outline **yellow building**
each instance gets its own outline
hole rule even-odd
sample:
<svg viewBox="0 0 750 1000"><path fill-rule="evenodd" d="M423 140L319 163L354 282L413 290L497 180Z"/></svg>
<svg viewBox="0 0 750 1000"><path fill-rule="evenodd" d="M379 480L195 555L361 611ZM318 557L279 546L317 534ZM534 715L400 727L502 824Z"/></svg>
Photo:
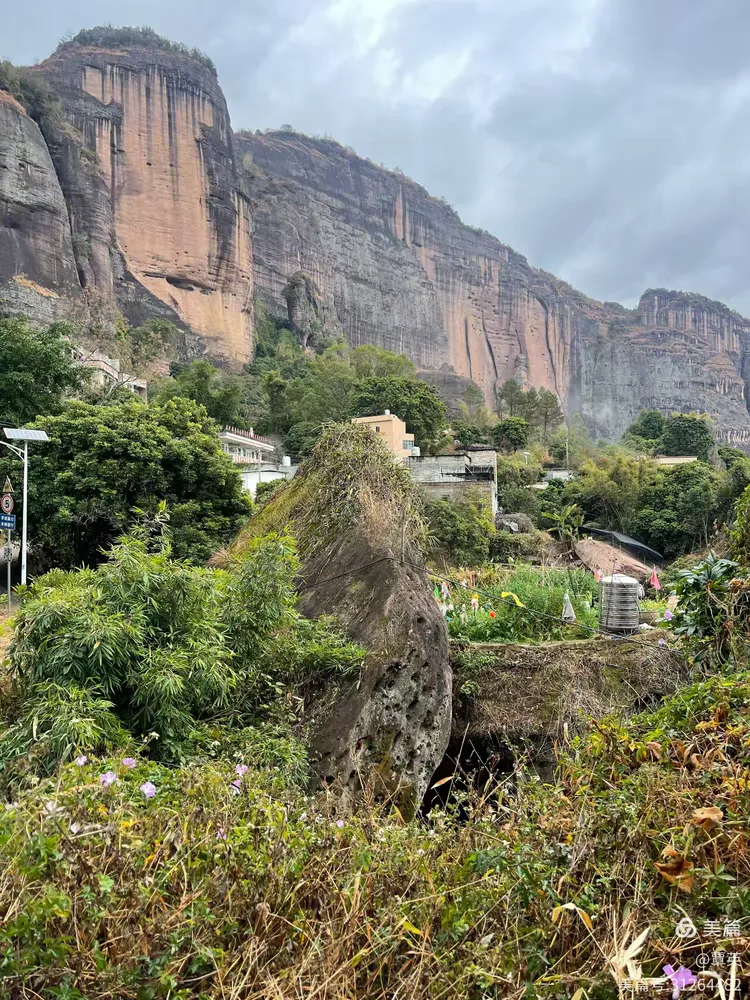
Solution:
<svg viewBox="0 0 750 1000"><path fill-rule="evenodd" d="M405 423L387 409L384 414L371 416L352 418L353 423L367 424L372 430L384 439L388 447L396 457L403 459L411 457L415 452L414 435L407 433Z"/></svg>

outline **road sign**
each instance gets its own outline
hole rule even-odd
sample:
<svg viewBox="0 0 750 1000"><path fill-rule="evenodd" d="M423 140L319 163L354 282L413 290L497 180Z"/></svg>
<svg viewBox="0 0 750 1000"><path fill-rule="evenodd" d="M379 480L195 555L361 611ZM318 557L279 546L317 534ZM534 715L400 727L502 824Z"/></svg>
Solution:
<svg viewBox="0 0 750 1000"><path fill-rule="evenodd" d="M11 482L8 476L6 476L5 483L3 488L2 493L7 494L13 494L14 492Z"/></svg>
<svg viewBox="0 0 750 1000"><path fill-rule="evenodd" d="M16 531L16 519L15 515L11 515L0 513L0 529Z"/></svg>
<svg viewBox="0 0 750 1000"><path fill-rule="evenodd" d="M14 501L12 495L5 493L0 498L0 512L7 514L12 514L14 507Z"/></svg>

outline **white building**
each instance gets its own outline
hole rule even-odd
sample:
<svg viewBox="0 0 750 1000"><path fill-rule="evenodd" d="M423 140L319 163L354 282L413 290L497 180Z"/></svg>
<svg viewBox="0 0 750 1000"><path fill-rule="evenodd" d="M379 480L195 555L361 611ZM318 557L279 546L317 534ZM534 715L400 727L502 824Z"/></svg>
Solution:
<svg viewBox="0 0 750 1000"><path fill-rule="evenodd" d="M233 427L225 427L219 435L223 450L235 464L242 466L258 465L264 462L268 462L274 453L274 445L269 439L260 437L254 434L253 428L243 430Z"/></svg>
<svg viewBox="0 0 750 1000"><path fill-rule="evenodd" d="M297 466L293 466L289 457L284 455L281 465L270 463L261 463L255 468L251 467L242 471L243 486L254 499L258 484L284 479L291 479L297 471Z"/></svg>
<svg viewBox="0 0 750 1000"><path fill-rule="evenodd" d="M254 499L258 484L281 479L290 479L296 472L298 467L292 466L289 457L284 456L280 465L274 461L274 444L268 439L256 435L252 429L242 430L232 427L225 427L220 435L223 451L240 467L244 487Z"/></svg>

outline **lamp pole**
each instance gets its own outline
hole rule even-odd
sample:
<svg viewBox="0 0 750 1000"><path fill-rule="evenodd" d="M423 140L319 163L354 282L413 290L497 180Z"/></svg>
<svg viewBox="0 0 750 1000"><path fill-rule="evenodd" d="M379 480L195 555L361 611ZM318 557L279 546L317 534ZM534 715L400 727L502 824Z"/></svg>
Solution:
<svg viewBox="0 0 750 1000"><path fill-rule="evenodd" d="M27 501L28 483L28 441L24 441L23 456L23 499L22 522L22 545L21 552L22 556L21 569L21 583L24 587L27 581L27 515L28 505Z"/></svg>
<svg viewBox="0 0 750 1000"><path fill-rule="evenodd" d="M23 500L22 523L21 570L21 584L25 586L27 581L27 538L28 516L28 441L49 441L49 437L45 431L26 428L11 428L5 427L4 432L6 438L23 442L23 449L16 445L0 440L0 444L3 444L23 462Z"/></svg>

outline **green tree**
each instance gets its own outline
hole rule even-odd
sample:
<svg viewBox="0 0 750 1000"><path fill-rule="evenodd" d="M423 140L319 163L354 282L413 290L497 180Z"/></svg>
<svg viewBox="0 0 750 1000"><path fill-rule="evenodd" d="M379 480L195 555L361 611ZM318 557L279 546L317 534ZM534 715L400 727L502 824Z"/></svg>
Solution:
<svg viewBox="0 0 750 1000"><path fill-rule="evenodd" d="M85 382L84 374L73 362L68 338L72 333L72 328L64 323L55 324L43 331L32 327L25 318L0 317L0 420L12 426L24 425L38 416L58 412L65 397L80 390Z"/></svg>
<svg viewBox="0 0 750 1000"><path fill-rule="evenodd" d="M227 542L252 511L251 501L243 489L240 473L222 450L217 436L219 427L208 416L204 408L189 399L176 398L163 403L146 405L135 399L103 407L77 401L68 402L59 414L40 418L34 424L48 432L51 441L37 449L29 467L30 535L35 566L40 569L56 566L95 565L101 560L103 551L134 522L134 508L153 513L162 499L168 501L174 550L179 557L202 561ZM5 457L0 464L0 476L14 470L14 459Z"/></svg>
<svg viewBox="0 0 750 1000"><path fill-rule="evenodd" d="M358 384L353 394L351 416L364 416L382 413L387 409L404 421L409 432L413 433L418 444L438 437L446 422L446 407L434 389L419 379L394 376L393 377L369 378Z"/></svg>
<svg viewBox="0 0 750 1000"><path fill-rule="evenodd" d="M536 423L538 427L542 443L547 444L552 433L565 419L557 396L549 390L543 388L538 391L536 414Z"/></svg>
<svg viewBox="0 0 750 1000"><path fill-rule="evenodd" d="M640 491L637 510L633 519L633 534L667 556L676 556L708 543L714 524L721 517L722 487L726 476L702 462L694 462L661 472Z"/></svg>
<svg viewBox="0 0 750 1000"><path fill-rule="evenodd" d="M508 417L495 426L492 430L492 439L495 446L501 451L508 453L521 450L526 447L529 441L531 428L527 420L520 417Z"/></svg>
<svg viewBox="0 0 750 1000"><path fill-rule="evenodd" d="M430 543L443 557L456 565L471 566L481 565L488 560L490 541L495 532L491 511L481 492L472 490L458 500L445 498L425 503L425 514L430 536Z"/></svg>
<svg viewBox="0 0 750 1000"><path fill-rule="evenodd" d="M551 523L550 531L558 535L566 549L570 550L573 546L583 522L583 512L574 504L569 504L554 512L548 512L543 515L544 519Z"/></svg>
<svg viewBox="0 0 750 1000"><path fill-rule="evenodd" d="M714 447L714 436L710 420L707 416L693 413L687 414L681 414L675 413L665 421L664 430L658 445L662 454L670 456L696 456L702 461L707 462Z"/></svg>
<svg viewBox="0 0 750 1000"><path fill-rule="evenodd" d="M358 379L388 377L392 376L405 377L413 376L415 369L413 364L404 354L396 355L380 347L368 344L359 346L350 350L349 361Z"/></svg>
<svg viewBox="0 0 750 1000"><path fill-rule="evenodd" d="M568 464L570 468L577 469L586 459L596 459L598 451L582 419L579 414L575 414L567 426L559 428L551 437L549 445L549 450L555 462L562 466Z"/></svg>
<svg viewBox="0 0 750 1000"><path fill-rule="evenodd" d="M490 440L490 431L486 428L482 428L478 425L460 419L452 421L452 427L456 440L463 445L484 444L489 444Z"/></svg>
<svg viewBox="0 0 750 1000"><path fill-rule="evenodd" d="M515 379L510 379L504 383L498 395L499 406L499 410L501 417L523 416L526 403L526 396L522 387Z"/></svg>
<svg viewBox="0 0 750 1000"><path fill-rule="evenodd" d="M244 387L242 377L221 371L203 358L186 365L173 364L171 377L157 385L154 397L157 402L164 402L179 397L192 400L205 408L206 412L222 426L229 425L247 428L248 424L242 404Z"/></svg>
<svg viewBox="0 0 750 1000"><path fill-rule="evenodd" d="M665 419L661 411L657 410L642 409L637 419L628 428L626 432L627 437L640 439L646 442L657 442L664 432L665 426Z"/></svg>

